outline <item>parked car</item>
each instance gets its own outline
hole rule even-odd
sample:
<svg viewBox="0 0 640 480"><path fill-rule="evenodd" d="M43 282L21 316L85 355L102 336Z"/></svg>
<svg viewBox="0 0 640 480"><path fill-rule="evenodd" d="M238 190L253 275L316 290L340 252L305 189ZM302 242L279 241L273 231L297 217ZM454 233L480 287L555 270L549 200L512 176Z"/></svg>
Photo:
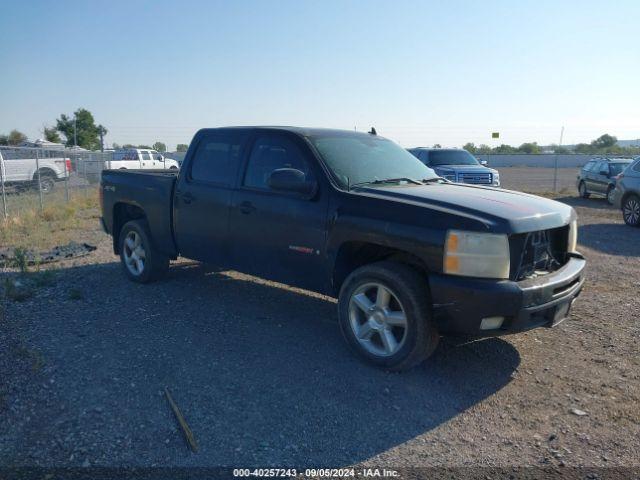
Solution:
<svg viewBox="0 0 640 480"><path fill-rule="evenodd" d="M625 223L631 226L640 227L640 157L636 157L634 161L625 168L617 177L616 187L613 194L613 201L615 206L621 209Z"/></svg>
<svg viewBox="0 0 640 480"><path fill-rule="evenodd" d="M112 235L114 254L119 254L125 274L134 281L144 283L159 278L178 255L338 297L338 322L348 343L362 357L379 366L399 370L418 364L435 350L440 334L456 333L486 336L553 326L564 320L583 286L585 259L577 251L576 213L569 205L523 193L447 182L394 142L371 134L349 131L285 127L239 127L200 130L194 137L180 172L104 171L101 182L102 221L105 231Z"/></svg>
<svg viewBox="0 0 640 480"><path fill-rule="evenodd" d="M105 168L114 169L166 169L175 170L179 169L179 164L174 159L166 158L161 154L155 150L143 149L124 149L114 151L112 159Z"/></svg>
<svg viewBox="0 0 640 480"><path fill-rule="evenodd" d="M500 187L500 179L499 172L486 166L486 161L480 162L471 154L465 150L459 149L425 148L420 147L407 150L430 168L434 170L438 175L452 182L483 185Z"/></svg>
<svg viewBox="0 0 640 480"><path fill-rule="evenodd" d="M613 194L616 184L616 178L633 160L630 158L595 158L588 161L580 171L577 177L577 186L579 194L582 198L587 198L594 194L606 197L607 201L613 205Z"/></svg>
<svg viewBox="0 0 640 480"><path fill-rule="evenodd" d="M71 160L63 156L47 158L44 154L36 159L35 153L31 150L7 149L0 152L0 171L6 188L19 190L31 188L40 188L44 194L54 192L56 182L63 180L72 172Z"/></svg>

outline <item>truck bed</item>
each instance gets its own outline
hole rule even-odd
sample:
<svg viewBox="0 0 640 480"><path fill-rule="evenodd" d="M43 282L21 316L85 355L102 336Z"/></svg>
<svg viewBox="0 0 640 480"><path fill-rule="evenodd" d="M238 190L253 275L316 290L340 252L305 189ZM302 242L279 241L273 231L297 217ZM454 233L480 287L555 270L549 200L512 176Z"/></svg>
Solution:
<svg viewBox="0 0 640 480"><path fill-rule="evenodd" d="M101 184L103 195L103 211L107 215L103 219L107 233L113 233L114 213L124 204L137 206L145 213L154 242L159 250L170 256L174 256L177 251L173 235L173 211L172 202L178 171L156 170L103 170Z"/></svg>

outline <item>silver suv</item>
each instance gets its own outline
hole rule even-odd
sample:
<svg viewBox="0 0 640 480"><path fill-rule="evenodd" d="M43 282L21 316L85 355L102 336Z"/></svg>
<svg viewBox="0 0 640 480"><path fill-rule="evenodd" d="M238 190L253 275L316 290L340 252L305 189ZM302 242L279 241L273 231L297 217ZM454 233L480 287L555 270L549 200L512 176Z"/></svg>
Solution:
<svg viewBox="0 0 640 480"><path fill-rule="evenodd" d="M634 162L629 165L625 170L616 177L616 188L613 195L614 205L622 210L624 220L628 225L637 227L640 226L640 157L636 157Z"/></svg>

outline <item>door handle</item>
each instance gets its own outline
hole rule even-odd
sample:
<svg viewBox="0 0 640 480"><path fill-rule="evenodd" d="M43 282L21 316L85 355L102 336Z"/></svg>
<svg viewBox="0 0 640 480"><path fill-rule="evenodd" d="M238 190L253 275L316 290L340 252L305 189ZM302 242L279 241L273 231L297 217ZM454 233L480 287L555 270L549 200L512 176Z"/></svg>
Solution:
<svg viewBox="0 0 640 480"><path fill-rule="evenodd" d="M245 214L249 214L255 211L256 209L254 205L249 201L243 201L240 205L240 209L241 213Z"/></svg>

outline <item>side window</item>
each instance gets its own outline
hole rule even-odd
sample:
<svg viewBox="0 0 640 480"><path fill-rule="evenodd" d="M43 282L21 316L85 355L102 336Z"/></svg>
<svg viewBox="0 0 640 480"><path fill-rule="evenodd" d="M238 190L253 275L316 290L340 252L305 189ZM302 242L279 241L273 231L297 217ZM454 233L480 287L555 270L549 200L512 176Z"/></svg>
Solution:
<svg viewBox="0 0 640 480"><path fill-rule="evenodd" d="M633 167L633 170L636 172L640 172L640 160L638 160Z"/></svg>
<svg viewBox="0 0 640 480"><path fill-rule="evenodd" d="M264 136L259 138L255 143L250 156L244 178L243 185L249 187L269 190L267 181L270 175L274 170L282 168L292 168L297 169L303 172L308 180L312 179L313 175L308 163L305 159L302 152L295 143L283 136Z"/></svg>
<svg viewBox="0 0 640 480"><path fill-rule="evenodd" d="M207 136L201 139L195 152L191 164L189 178L192 180L219 184L229 186L233 185L239 163L241 147L243 139L240 135L227 135L222 134Z"/></svg>
<svg viewBox="0 0 640 480"><path fill-rule="evenodd" d="M589 161L583 168L583 170L586 172L591 172L595 164L595 161Z"/></svg>
<svg viewBox="0 0 640 480"><path fill-rule="evenodd" d="M141 160L145 161L148 160L152 160L151 154L147 151L142 151L140 152Z"/></svg>
<svg viewBox="0 0 640 480"><path fill-rule="evenodd" d="M426 165L428 166L429 164L429 152L424 150L422 150L421 152L420 150L419 156L418 158Z"/></svg>
<svg viewBox="0 0 640 480"><path fill-rule="evenodd" d="M601 161L596 164L596 168L594 169L594 173L599 174L604 170L608 171L609 170L608 163L604 161Z"/></svg>

